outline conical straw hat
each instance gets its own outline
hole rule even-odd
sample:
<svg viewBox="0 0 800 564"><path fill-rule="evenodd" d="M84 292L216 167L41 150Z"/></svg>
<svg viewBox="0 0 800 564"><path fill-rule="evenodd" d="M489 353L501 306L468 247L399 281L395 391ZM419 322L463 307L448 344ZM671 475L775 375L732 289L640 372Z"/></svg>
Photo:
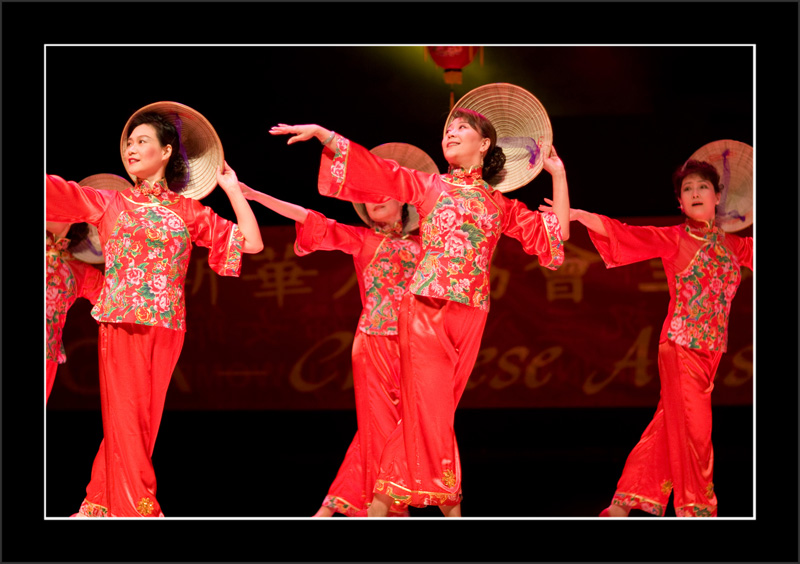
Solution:
<svg viewBox="0 0 800 564"><path fill-rule="evenodd" d="M176 102L160 101L141 108L131 116L123 129L120 147L121 155L124 163L127 140L126 132L131 122L136 115L143 112L157 112L171 121L179 131L182 146L189 169L189 178L185 189L180 192L183 196L199 200L211 193L217 185L216 172L218 166L223 167L224 155L221 142L214 128L204 116L192 108Z"/></svg>
<svg viewBox="0 0 800 564"><path fill-rule="evenodd" d="M435 162L426 152L411 144L395 142L391 142L374 147L370 152L382 158L394 160L401 166L426 173L435 174L439 172L438 167ZM415 207L408 204L408 219L403 229L404 233L410 233L419 227L419 216ZM366 210L365 203L353 203L359 216L367 225L372 226L373 224Z"/></svg>
<svg viewBox="0 0 800 564"><path fill-rule="evenodd" d="M474 89L461 98L453 107L445 123L445 131L456 108L465 108L478 112L487 118L493 125L497 133L497 145L502 148L506 157L506 163L493 187L503 192L510 192L527 184L535 178L543 168L543 158L539 147L552 146L553 138L552 126L545 108L535 96L523 88L509 83L492 83Z"/></svg>
<svg viewBox="0 0 800 564"><path fill-rule="evenodd" d="M80 185L97 189L116 191L123 191L133 186L129 180L114 174L97 174L86 177L79 182Z"/></svg>
<svg viewBox="0 0 800 564"><path fill-rule="evenodd" d="M750 226L753 221L753 148L748 144L733 140L725 139L708 143L695 152L689 159L707 162L715 167L720 177L720 202L717 208L717 223L725 232L735 232Z"/></svg>
<svg viewBox="0 0 800 564"><path fill-rule="evenodd" d="M90 264L100 264L105 262L103 250L99 237L98 229L95 225L89 224L89 233L85 239L70 249L71 254L77 259ZM122 191L131 187L132 185L129 181L117 175L111 174L97 174L85 178L79 182L80 185L103 190Z"/></svg>

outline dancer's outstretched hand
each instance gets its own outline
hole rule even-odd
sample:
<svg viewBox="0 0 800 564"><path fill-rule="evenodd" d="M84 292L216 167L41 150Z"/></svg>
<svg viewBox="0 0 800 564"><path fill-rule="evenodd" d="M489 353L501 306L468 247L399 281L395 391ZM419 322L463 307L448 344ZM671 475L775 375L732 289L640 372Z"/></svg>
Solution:
<svg viewBox="0 0 800 564"><path fill-rule="evenodd" d="M541 204L538 206L538 210L543 213L546 212L553 212L553 200L544 197L544 201L549 205ZM570 221L574 221L577 220L579 215L584 212L580 209L570 208Z"/></svg>
<svg viewBox="0 0 800 564"><path fill-rule="evenodd" d="M257 192L253 189L244 183L240 181L238 182L242 193L246 199L251 200L255 199Z"/></svg>
<svg viewBox="0 0 800 564"><path fill-rule="evenodd" d="M292 144L296 142L306 141L312 138L316 138L321 142L328 138L332 132L318 125L314 124L291 125L280 123L270 129L270 134L275 135L293 135L288 139L287 144Z"/></svg>

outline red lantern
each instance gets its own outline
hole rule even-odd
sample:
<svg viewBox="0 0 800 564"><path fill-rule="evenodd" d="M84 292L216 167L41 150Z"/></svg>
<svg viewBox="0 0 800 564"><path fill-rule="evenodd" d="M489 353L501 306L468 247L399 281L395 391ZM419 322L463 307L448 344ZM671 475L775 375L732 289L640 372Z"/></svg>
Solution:
<svg viewBox="0 0 800 564"><path fill-rule="evenodd" d="M425 48L426 60L429 53L436 65L444 70L444 83L452 85L462 83L462 69L472 61L477 51L480 50L481 60L481 66L483 62L483 48L470 46L429 46ZM450 108L452 109L454 102L454 93L451 88L450 97Z"/></svg>
<svg viewBox="0 0 800 564"><path fill-rule="evenodd" d="M473 59L478 47L468 46L427 46L426 51L430 55L436 65L444 70L444 82L448 84L462 84L462 73L461 69L469 64Z"/></svg>

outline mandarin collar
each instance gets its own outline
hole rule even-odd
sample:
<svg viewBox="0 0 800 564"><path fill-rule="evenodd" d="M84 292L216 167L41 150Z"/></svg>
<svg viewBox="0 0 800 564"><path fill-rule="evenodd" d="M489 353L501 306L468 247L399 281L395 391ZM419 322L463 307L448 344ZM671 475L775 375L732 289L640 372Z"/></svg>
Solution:
<svg viewBox="0 0 800 564"><path fill-rule="evenodd" d="M716 223L714 219L706 221L702 220L697 220L687 217L685 220L685 229L689 234L698 238L706 239L715 238L719 236L724 236L724 233Z"/></svg>
<svg viewBox="0 0 800 564"><path fill-rule="evenodd" d="M137 182L131 189L132 193L137 196L149 196L151 195L156 197L163 196L167 196L171 193L167 185L165 178L152 182L146 179L142 180L137 178Z"/></svg>
<svg viewBox="0 0 800 564"><path fill-rule="evenodd" d="M451 167L445 175L445 178L456 184L470 184L472 185L484 183L482 176L482 166L474 166L467 169L460 167Z"/></svg>
<svg viewBox="0 0 800 564"><path fill-rule="evenodd" d="M393 237L403 237L403 231L404 225L401 219L393 224L374 224L373 228L376 233Z"/></svg>
<svg viewBox="0 0 800 564"><path fill-rule="evenodd" d="M60 250L62 251L67 249L70 243L70 239L63 237L57 237L53 234L48 232L47 235L47 244L49 248Z"/></svg>
<svg viewBox="0 0 800 564"><path fill-rule="evenodd" d="M54 265L59 258L63 259L71 256L68 247L71 240L64 237L57 238L48 232L46 242L45 258L48 265Z"/></svg>

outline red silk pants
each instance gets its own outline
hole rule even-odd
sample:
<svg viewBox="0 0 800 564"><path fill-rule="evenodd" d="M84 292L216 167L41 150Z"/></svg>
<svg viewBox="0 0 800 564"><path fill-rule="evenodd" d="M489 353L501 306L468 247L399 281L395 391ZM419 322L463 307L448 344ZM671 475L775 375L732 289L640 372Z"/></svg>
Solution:
<svg viewBox="0 0 800 564"><path fill-rule="evenodd" d="M666 341L659 345L658 361L661 386L661 396L655 415L627 459L612 502L617 505L639 509L663 517L671 492L677 516L717 516L717 501L713 484L713 449L711 440L712 422L711 395L715 374L723 352L694 350Z"/></svg>
<svg viewBox="0 0 800 564"><path fill-rule="evenodd" d="M104 437L93 464L91 480L80 513L89 516L140 517L158 517L164 515L156 498L156 477L151 459L163 412L168 386L182 349L185 333L171 329L126 323L101 323L99 333L99 373L101 408Z"/></svg>
<svg viewBox="0 0 800 564"><path fill-rule="evenodd" d="M373 335L358 331L355 336L352 351L353 380L358 430L348 449L342 464L323 504L345 515L351 516L371 503L373 496L373 489L378 475L380 458L388 438L396 429L401 416L400 393L400 357L398 337L393 335ZM390 514L407 514L406 507L392 507Z"/></svg>
<svg viewBox="0 0 800 564"><path fill-rule="evenodd" d="M461 500L461 468L454 426L455 411L476 361L487 315L484 310L447 300L425 297L407 293L401 302L399 320L401 375L402 420L388 441L383 454L375 492L390 495L396 502L418 507L433 505L458 505Z"/></svg>

